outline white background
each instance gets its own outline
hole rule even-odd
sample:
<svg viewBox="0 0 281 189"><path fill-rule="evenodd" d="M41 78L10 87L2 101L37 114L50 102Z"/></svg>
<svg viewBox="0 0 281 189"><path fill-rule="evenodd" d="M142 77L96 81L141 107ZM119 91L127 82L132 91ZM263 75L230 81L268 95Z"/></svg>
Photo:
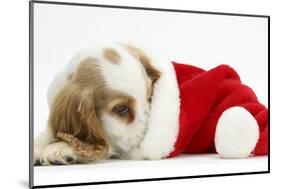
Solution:
<svg viewBox="0 0 281 189"><path fill-rule="evenodd" d="M103 42L128 41L136 41L149 46L153 45L162 49L173 61L195 65L205 69L210 69L220 64L228 64L237 70L243 82L252 87L262 102L267 106L268 72L268 58L267 54L268 34L267 18L244 17L202 14L183 13L120 9L93 7L71 6L43 4L34 4L34 10L34 126L35 136L37 136L39 131L45 129L48 116L48 109L46 97L48 87L57 72L61 71L67 64L69 60L78 50L91 47Z"/></svg>
<svg viewBox="0 0 281 189"><path fill-rule="evenodd" d="M3 188L26 188L28 177L28 107L28 13L28 6L27 1L11 1L2 3L0 12L1 26L1 33L0 38L2 55L0 79L2 88L1 93L1 126L2 130L1 141L1 184ZM225 188L225 187L232 188L244 187L245 185L257 188L264 188L274 184L278 184L281 170L280 162L281 154L279 149L281 128L279 126L279 107L281 104L279 96L281 95L279 80L280 80L280 73L279 69L281 44L280 37L281 29L279 24L281 17L279 6L271 1L247 1L243 0L229 1L221 1L217 0L211 1L181 1L177 0L169 1L136 1L115 0L114 4L137 6L159 7L166 8L230 12L234 12L258 14L270 14L272 19L271 29L272 27L272 45L271 78L272 82L271 99L271 133L272 141L271 145L272 151L272 173L269 175L258 175L220 178L211 178L184 180L179 180L143 183L136 183L113 185L78 187L76 188L125 188L162 187L166 188L177 187L181 188L192 187L204 188L208 187ZM104 3L113 4L110 1L87 1L93 3Z"/></svg>

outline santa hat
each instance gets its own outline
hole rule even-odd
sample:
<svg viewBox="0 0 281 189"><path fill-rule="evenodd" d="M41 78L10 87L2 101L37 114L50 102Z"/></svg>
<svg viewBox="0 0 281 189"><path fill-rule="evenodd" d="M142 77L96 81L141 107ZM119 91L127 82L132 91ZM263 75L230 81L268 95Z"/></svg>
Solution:
<svg viewBox="0 0 281 189"><path fill-rule="evenodd" d="M157 159L176 156L182 153L203 153L218 152L222 157L229 158L240 158L247 157L252 154L257 155L267 154L268 146L268 115L267 108L260 103L252 90L241 82L237 73L230 67L226 65L221 65L213 69L208 71L189 65L172 62L160 52L146 51L143 49L149 56L154 67L161 71L161 78L155 83L151 106L151 110L148 122L148 128L140 146L140 150L145 158L150 159Z"/></svg>

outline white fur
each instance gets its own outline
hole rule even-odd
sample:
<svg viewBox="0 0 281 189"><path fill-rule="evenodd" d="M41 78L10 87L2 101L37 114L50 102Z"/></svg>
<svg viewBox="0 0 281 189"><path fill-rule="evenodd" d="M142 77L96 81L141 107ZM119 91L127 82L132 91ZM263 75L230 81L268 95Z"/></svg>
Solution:
<svg viewBox="0 0 281 189"><path fill-rule="evenodd" d="M226 158L244 158L249 157L251 153L254 149L258 140L259 136L259 131L258 124L255 118L245 109L241 107L233 107L226 110L221 116L218 121L215 136L215 146L218 153L221 157Z"/></svg>
<svg viewBox="0 0 281 189"><path fill-rule="evenodd" d="M54 141L54 138L51 131L48 129L46 129L37 136L34 143L34 160L33 158L34 163L37 163L39 161L44 150L50 143Z"/></svg>

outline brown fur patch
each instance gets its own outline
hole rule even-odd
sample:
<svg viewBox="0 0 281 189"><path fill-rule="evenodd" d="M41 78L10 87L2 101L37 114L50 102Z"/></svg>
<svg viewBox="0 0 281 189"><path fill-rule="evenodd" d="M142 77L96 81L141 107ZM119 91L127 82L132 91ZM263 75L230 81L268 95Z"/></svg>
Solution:
<svg viewBox="0 0 281 189"><path fill-rule="evenodd" d="M120 62L121 58L117 51L115 49L111 48L106 48L104 49L103 50L103 55L105 59L112 63L117 64Z"/></svg>

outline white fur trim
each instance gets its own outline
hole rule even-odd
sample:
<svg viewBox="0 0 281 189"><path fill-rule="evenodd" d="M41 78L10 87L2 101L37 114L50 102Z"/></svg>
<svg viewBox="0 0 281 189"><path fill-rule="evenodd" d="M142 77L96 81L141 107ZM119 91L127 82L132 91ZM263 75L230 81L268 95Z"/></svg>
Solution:
<svg viewBox="0 0 281 189"><path fill-rule="evenodd" d="M142 48L138 45L149 57L152 65L161 72L161 76L159 80L155 83L154 88L152 99L150 115L149 114L147 130L143 140L140 146L140 150L143 155L143 158L148 159L159 159L167 157L174 149L174 145L177 139L179 127L179 115L180 107L179 90L176 76L174 68L168 57L165 56L163 50Z"/></svg>
<svg viewBox="0 0 281 189"><path fill-rule="evenodd" d="M215 143L216 149L219 155L224 158L244 158L249 156L255 147L259 137L259 131L258 124L255 118L245 109L241 107L234 107L226 110L221 116L218 121L215 136Z"/></svg>

